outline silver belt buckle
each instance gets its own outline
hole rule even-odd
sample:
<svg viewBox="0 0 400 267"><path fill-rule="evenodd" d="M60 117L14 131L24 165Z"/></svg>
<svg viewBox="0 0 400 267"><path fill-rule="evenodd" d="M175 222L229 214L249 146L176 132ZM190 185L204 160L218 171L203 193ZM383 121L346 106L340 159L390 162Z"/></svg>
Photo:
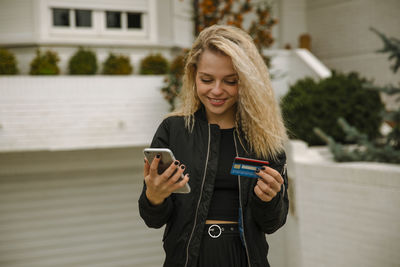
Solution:
<svg viewBox="0 0 400 267"><path fill-rule="evenodd" d="M215 224L211 225L208 229L208 233L211 238L217 238L222 234L222 230L220 226ZM217 229L220 231L216 234L211 233L216 229Z"/></svg>

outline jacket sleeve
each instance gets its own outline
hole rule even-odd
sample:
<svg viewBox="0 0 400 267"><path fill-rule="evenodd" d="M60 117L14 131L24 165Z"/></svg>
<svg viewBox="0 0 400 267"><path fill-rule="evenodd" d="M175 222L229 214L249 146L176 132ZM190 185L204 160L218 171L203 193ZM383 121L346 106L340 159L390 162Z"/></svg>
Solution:
<svg viewBox="0 0 400 267"><path fill-rule="evenodd" d="M250 206L254 219L263 232L270 234L274 232L284 225L286 221L289 206L289 202L287 193L288 185L288 180L286 170L286 156L284 152L278 156L276 163L271 167L277 170L281 175L284 180L281 190L271 201L265 202L258 198L255 194L253 189L251 195L251 199Z"/></svg>
<svg viewBox="0 0 400 267"><path fill-rule="evenodd" d="M147 184L143 183L143 189L138 201L139 211L140 215L144 221L147 226L153 228L159 228L168 222L173 210L173 202L171 196L165 199L163 203L155 206L150 203L145 194L146 190L146 185ZM153 138L151 145L152 148L169 148L169 130L168 121L164 120L160 125L157 130Z"/></svg>

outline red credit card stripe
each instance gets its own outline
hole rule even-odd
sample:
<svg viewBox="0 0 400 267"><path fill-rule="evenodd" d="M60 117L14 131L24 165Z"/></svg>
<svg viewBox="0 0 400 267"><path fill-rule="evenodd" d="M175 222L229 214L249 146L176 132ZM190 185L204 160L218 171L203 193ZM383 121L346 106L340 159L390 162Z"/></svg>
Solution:
<svg viewBox="0 0 400 267"><path fill-rule="evenodd" d="M268 165L269 163L268 161L264 161L252 159L239 157L235 157L235 160L237 160L245 162L253 162L255 163Z"/></svg>

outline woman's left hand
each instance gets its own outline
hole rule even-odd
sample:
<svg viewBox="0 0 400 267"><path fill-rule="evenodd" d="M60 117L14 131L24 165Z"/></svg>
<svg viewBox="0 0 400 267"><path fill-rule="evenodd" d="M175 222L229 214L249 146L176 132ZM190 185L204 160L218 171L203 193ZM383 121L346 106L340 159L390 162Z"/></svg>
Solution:
<svg viewBox="0 0 400 267"><path fill-rule="evenodd" d="M269 167L264 166L257 172L256 172L259 177L256 185L254 188L254 192L262 201L267 202L271 201L276 195L280 192L282 184L285 182L279 172Z"/></svg>

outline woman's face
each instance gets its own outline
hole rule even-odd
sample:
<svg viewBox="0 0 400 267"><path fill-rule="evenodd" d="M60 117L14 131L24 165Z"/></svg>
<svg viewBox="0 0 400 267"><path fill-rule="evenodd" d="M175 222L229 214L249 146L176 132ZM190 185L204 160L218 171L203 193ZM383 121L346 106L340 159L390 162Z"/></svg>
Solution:
<svg viewBox="0 0 400 267"><path fill-rule="evenodd" d="M205 107L209 123L214 123L219 124L220 127L225 128L233 127L234 125L236 109L236 104L238 100L238 76L233 67L232 61L230 57L221 53L208 50L205 50L202 54L197 65L196 82L197 94L200 100Z"/></svg>

